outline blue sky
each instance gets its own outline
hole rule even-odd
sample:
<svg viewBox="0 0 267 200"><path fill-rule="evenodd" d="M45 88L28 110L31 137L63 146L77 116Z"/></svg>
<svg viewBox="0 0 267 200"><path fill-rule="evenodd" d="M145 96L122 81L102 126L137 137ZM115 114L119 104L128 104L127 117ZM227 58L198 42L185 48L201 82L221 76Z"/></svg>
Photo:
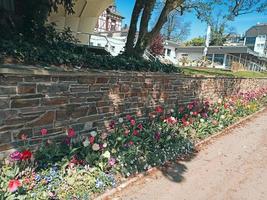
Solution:
<svg viewBox="0 0 267 200"><path fill-rule="evenodd" d="M251 14L243 15L236 17L234 21L229 23L229 27L234 27L237 33L241 34L243 33L249 28L254 25L258 23L267 23L267 14L259 13L255 13ZM192 14L187 14L182 17L183 18L185 22L190 22L191 24L191 32L189 36L188 35L188 39L195 37L202 36L205 34L206 30L206 25L205 23L201 23L195 16L195 15L191 13ZM118 11L125 17L124 24L129 24L133 7L134 7L135 0L115 0L117 7Z"/></svg>

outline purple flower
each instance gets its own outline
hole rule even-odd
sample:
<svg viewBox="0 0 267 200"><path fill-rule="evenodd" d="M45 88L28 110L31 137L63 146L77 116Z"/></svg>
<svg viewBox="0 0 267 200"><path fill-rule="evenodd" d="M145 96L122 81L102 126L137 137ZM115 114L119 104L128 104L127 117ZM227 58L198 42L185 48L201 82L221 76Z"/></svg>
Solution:
<svg viewBox="0 0 267 200"><path fill-rule="evenodd" d="M161 136L159 132L157 132L158 133L155 133L154 137L158 142L160 140Z"/></svg>
<svg viewBox="0 0 267 200"><path fill-rule="evenodd" d="M110 166L114 166L116 162L116 159L114 158L110 158L108 162Z"/></svg>
<svg viewBox="0 0 267 200"><path fill-rule="evenodd" d="M41 180L41 176L38 174L36 174L35 177L35 181L39 182Z"/></svg>
<svg viewBox="0 0 267 200"><path fill-rule="evenodd" d="M115 125L115 121L111 121L109 125L110 130L111 129L114 129L116 124Z"/></svg>
<svg viewBox="0 0 267 200"><path fill-rule="evenodd" d="M208 118L208 114L207 113L203 113L200 115L204 118Z"/></svg>
<svg viewBox="0 0 267 200"><path fill-rule="evenodd" d="M46 176L45 179L47 182L50 182L54 179L50 176Z"/></svg>
<svg viewBox="0 0 267 200"><path fill-rule="evenodd" d="M11 153L9 156L12 161L17 161L22 160L22 153L18 151L14 151L16 152Z"/></svg>
<svg viewBox="0 0 267 200"><path fill-rule="evenodd" d="M64 144L69 145L71 144L71 138L67 137L66 137L64 141Z"/></svg>

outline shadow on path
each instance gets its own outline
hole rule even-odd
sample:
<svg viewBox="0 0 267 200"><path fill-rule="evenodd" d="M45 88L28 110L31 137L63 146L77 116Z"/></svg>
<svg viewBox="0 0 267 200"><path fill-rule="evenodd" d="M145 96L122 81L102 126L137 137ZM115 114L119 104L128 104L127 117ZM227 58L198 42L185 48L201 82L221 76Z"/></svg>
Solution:
<svg viewBox="0 0 267 200"><path fill-rule="evenodd" d="M176 182L178 183L183 181L184 179L184 178L183 174L187 171L187 167L185 164L181 163L181 161L188 162L192 160L197 155L197 151L194 151L192 154L188 155L187 156L168 163L163 167L160 169L163 175L171 181Z"/></svg>

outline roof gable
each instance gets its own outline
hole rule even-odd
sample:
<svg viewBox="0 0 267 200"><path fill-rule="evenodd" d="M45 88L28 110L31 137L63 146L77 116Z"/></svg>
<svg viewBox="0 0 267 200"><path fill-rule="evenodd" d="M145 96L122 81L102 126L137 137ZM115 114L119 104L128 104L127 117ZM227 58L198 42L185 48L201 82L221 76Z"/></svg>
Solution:
<svg viewBox="0 0 267 200"><path fill-rule="evenodd" d="M260 25L256 25L247 30L245 35L247 36L245 37L257 37L259 35L267 35L267 24L258 24Z"/></svg>

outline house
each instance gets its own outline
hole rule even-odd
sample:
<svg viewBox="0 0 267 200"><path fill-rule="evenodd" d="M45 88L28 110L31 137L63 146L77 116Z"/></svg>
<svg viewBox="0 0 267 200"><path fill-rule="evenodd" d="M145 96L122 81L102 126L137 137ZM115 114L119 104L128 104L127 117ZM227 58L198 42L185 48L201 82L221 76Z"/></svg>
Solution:
<svg viewBox="0 0 267 200"><path fill-rule="evenodd" d="M247 30L245 34L244 45L249 47L252 50L258 53L262 56L267 56L267 24L258 24L254 26Z"/></svg>
<svg viewBox="0 0 267 200"><path fill-rule="evenodd" d="M93 34L99 17L109 6L113 5L114 1L112 0L76 0L73 9L74 10L74 14L67 14L63 6L60 6L57 12L52 12L48 18L48 23L55 23L58 30L62 30L67 27L69 27L73 33L80 42L82 44L88 44L90 36L90 34Z"/></svg>
<svg viewBox="0 0 267 200"><path fill-rule="evenodd" d="M244 44L244 37L243 35L235 34L234 33L229 35L228 35L224 44L222 45L225 46L243 46Z"/></svg>
<svg viewBox="0 0 267 200"><path fill-rule="evenodd" d="M164 43L164 56L163 54L164 59L165 59L171 62L171 63L178 64L177 53L177 49L180 45L181 44L175 41L167 40L165 40Z"/></svg>
<svg viewBox="0 0 267 200"><path fill-rule="evenodd" d="M128 29L124 27L123 29L122 24L122 22L124 18L125 17L121 16L117 10L115 5L111 5L99 16L96 24L94 32L90 37L89 45L91 48L94 47L103 48L109 53L114 56L115 56L121 53L124 49L128 32Z"/></svg>
<svg viewBox="0 0 267 200"><path fill-rule="evenodd" d="M209 62L209 66L218 68L229 69L231 68L233 63L237 63L244 68L248 70L259 71L266 70L267 64L267 24L257 24L246 31L246 33L244 36L240 35L232 35L223 46L212 46L208 47L207 59ZM185 66L198 66L203 60L204 46L181 46L180 44L169 41L165 41L165 51L164 58L172 62L172 63Z"/></svg>
<svg viewBox="0 0 267 200"><path fill-rule="evenodd" d="M63 7L60 7L59 11L51 14L48 18L48 23L55 23L58 30L62 30L66 27L69 27L81 45L87 45L92 51L97 52L103 54L110 54L115 56L122 52L124 48L126 42L127 32L125 35L125 31L122 27L122 21L124 18L118 12L114 4L114 0L77 0L74 6L74 14L69 15L64 11Z"/></svg>
<svg viewBox="0 0 267 200"><path fill-rule="evenodd" d="M118 32L122 30L122 20L124 19L117 11L117 9L115 5L111 5L99 16L97 22L94 32Z"/></svg>
<svg viewBox="0 0 267 200"><path fill-rule="evenodd" d="M218 68L229 69L231 68L233 62L236 62L242 65L245 69L255 71L261 71L266 70L267 64L267 58L260 56L258 52L252 51L248 46L210 46L208 49L207 58L210 62L210 67L214 67ZM176 50L177 59L179 60L179 64L182 65L182 60L188 60L188 65L192 66L193 65L197 65L198 61L202 60L204 48L204 46L195 46L183 47L179 46Z"/></svg>

